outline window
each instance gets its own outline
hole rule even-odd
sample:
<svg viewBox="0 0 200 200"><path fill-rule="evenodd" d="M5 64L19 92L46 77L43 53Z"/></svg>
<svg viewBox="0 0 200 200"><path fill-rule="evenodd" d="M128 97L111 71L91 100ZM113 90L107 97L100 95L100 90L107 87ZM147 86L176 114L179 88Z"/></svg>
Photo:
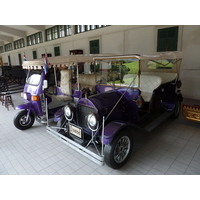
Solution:
<svg viewBox="0 0 200 200"><path fill-rule="evenodd" d="M25 47L24 38L22 38L22 39L14 41L14 49L17 49Z"/></svg>
<svg viewBox="0 0 200 200"><path fill-rule="evenodd" d="M5 49L5 51L9 51L13 50L12 47L12 43L7 43L9 44L4 45Z"/></svg>
<svg viewBox="0 0 200 200"><path fill-rule="evenodd" d="M0 46L0 53L3 53L4 49L3 51L3 46Z"/></svg>
<svg viewBox="0 0 200 200"><path fill-rule="evenodd" d="M75 25L75 32L76 34L81 33L87 31L94 30L100 28L102 28L107 26L109 25Z"/></svg>
<svg viewBox="0 0 200 200"><path fill-rule="evenodd" d="M42 43L43 42L42 37L42 32L39 32L35 34L36 45L37 44Z"/></svg>
<svg viewBox="0 0 200 200"><path fill-rule="evenodd" d="M11 60L10 56L8 56L8 61L10 67L11 65Z"/></svg>
<svg viewBox="0 0 200 200"><path fill-rule="evenodd" d="M52 29L48 29L47 31L46 29L46 41L48 41L52 40Z"/></svg>
<svg viewBox="0 0 200 200"><path fill-rule="evenodd" d="M90 54L99 54L99 40L93 40L91 41L90 42Z"/></svg>
<svg viewBox="0 0 200 200"><path fill-rule="evenodd" d="M179 26L175 27L160 29L158 31L157 46L157 50L158 52L163 51L175 51L177 50L178 38L178 27Z"/></svg>
<svg viewBox="0 0 200 200"><path fill-rule="evenodd" d="M58 26L54 27L52 29L52 38L53 40L58 38Z"/></svg>
<svg viewBox="0 0 200 200"><path fill-rule="evenodd" d="M101 83L99 84L106 84L108 85L115 84L115 86L124 87L131 87L129 86L135 87L137 88L139 84L138 74L139 70L139 60L134 58L128 58L124 59L122 58L120 59L98 60L98 64L94 67L96 68L95 70L99 72L98 75L103 78L101 78ZM98 67L98 71L97 69Z"/></svg>
<svg viewBox="0 0 200 200"><path fill-rule="evenodd" d="M65 37L65 29L64 25L60 25L58 26L59 30L59 37L62 38L60 37Z"/></svg>
<svg viewBox="0 0 200 200"><path fill-rule="evenodd" d="M39 33L36 33L32 35L27 36L27 45L29 46L41 43L43 42L42 36L42 32L37 32Z"/></svg>
<svg viewBox="0 0 200 200"><path fill-rule="evenodd" d="M71 26L69 25L65 25L66 36L70 36L72 34L71 30Z"/></svg>
<svg viewBox="0 0 200 200"><path fill-rule="evenodd" d="M58 25L56 26L55 26L45 30L46 36L46 41L50 41L56 39L64 37L71 35L71 26L69 25Z"/></svg>
<svg viewBox="0 0 200 200"><path fill-rule="evenodd" d="M26 80L26 83L32 85L38 85L40 83L41 77L41 70L30 70L30 74L29 72L28 76Z"/></svg>
<svg viewBox="0 0 200 200"><path fill-rule="evenodd" d="M60 47L58 46L59 47L54 47L54 55L56 56L60 56Z"/></svg>
<svg viewBox="0 0 200 200"><path fill-rule="evenodd" d="M22 65L22 61L21 54L18 54L19 61L19 65Z"/></svg>
<svg viewBox="0 0 200 200"><path fill-rule="evenodd" d="M37 52L35 51L33 51L33 59L37 59Z"/></svg>

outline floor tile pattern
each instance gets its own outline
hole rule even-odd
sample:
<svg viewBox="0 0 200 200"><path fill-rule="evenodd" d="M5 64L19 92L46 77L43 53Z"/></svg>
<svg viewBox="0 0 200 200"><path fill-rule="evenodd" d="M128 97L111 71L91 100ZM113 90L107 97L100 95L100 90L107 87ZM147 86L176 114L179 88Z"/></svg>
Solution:
<svg viewBox="0 0 200 200"><path fill-rule="evenodd" d="M105 165L103 166L99 166L59 141L55 138L48 134L44 125L35 122L32 128L25 131L22 131L15 128L13 124L13 118L19 110L14 110L11 105L8 112L5 107L0 105L0 174L3 175L200 175L200 123L185 120L181 114L177 120L168 119L160 125L151 133L146 133L137 131L136 143L133 152L129 161L124 167L119 170L112 169ZM24 102L20 96L20 94L13 94L12 97L15 107L16 106ZM185 99L185 103L200 105L200 101Z"/></svg>

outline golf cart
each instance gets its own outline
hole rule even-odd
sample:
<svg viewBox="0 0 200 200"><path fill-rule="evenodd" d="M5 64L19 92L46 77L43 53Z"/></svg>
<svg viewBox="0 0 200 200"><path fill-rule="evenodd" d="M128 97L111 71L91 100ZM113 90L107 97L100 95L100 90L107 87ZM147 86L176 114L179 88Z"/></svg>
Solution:
<svg viewBox="0 0 200 200"><path fill-rule="evenodd" d="M67 102L63 109L64 113L60 118L56 126L47 125L47 131L55 137L88 158L101 165L106 164L112 168L117 169L125 165L131 154L134 143L134 136L138 129L150 132L163 121L168 118L176 119L179 115L181 108L182 97L180 89L181 85L179 78L179 73L182 56L181 52L162 52L150 54L138 54L115 56L102 56L94 57L94 74L80 74L78 83L83 95L75 101Z"/></svg>

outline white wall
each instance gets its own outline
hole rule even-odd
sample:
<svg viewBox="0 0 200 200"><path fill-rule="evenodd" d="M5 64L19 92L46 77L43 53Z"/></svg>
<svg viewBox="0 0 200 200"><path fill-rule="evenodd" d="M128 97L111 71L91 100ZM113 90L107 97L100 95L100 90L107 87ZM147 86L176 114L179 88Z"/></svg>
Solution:
<svg viewBox="0 0 200 200"><path fill-rule="evenodd" d="M102 35L102 45L101 49L102 47L102 52L104 53L108 53L123 54L124 52L124 31L119 31L121 32L116 32L109 34Z"/></svg>
<svg viewBox="0 0 200 200"><path fill-rule="evenodd" d="M171 26L160 26L149 25L145 26L133 25L116 25L82 33L51 41L40 44L27 47L21 49L3 53L1 54L4 63L8 62L8 54L11 58L12 65L19 65L18 55L20 52L23 58L23 52L25 52L28 60L33 59L32 51L36 49L38 58L41 58L41 54L43 54L45 49L54 56L54 46L60 46L61 55L69 55L69 50L78 49L82 49L84 52L84 54L89 54L89 41L92 40L99 39L100 43L100 53L114 53L119 54L142 53L150 53L156 51L157 43L157 35L158 29L162 28L171 27ZM183 84L182 89L182 93L185 98L200 99L200 91L199 87L200 83L200 41L200 26L194 25L184 25L179 27L178 50L183 52L183 59L181 71L180 76Z"/></svg>
<svg viewBox="0 0 200 200"><path fill-rule="evenodd" d="M139 28L125 31L125 52L124 52L125 54L136 53L151 53L155 51L156 51L154 43L155 43L154 36L154 31L155 27L153 26L145 26Z"/></svg>
<svg viewBox="0 0 200 200"><path fill-rule="evenodd" d="M183 58L182 67L180 76L182 81L182 92L184 96L184 97L189 98L196 99L200 100L200 49L200 26L184 26L183 35L183 45L182 43Z"/></svg>

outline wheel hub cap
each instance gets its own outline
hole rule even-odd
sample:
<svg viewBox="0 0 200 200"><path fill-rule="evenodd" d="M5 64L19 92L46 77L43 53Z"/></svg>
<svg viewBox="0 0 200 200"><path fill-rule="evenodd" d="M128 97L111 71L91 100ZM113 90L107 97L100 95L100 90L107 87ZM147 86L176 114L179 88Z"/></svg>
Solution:
<svg viewBox="0 0 200 200"><path fill-rule="evenodd" d="M114 158L115 162L120 163L124 161L128 155L128 154L130 150L130 141L129 137L125 136L124 136L120 138L117 143L114 151Z"/></svg>

